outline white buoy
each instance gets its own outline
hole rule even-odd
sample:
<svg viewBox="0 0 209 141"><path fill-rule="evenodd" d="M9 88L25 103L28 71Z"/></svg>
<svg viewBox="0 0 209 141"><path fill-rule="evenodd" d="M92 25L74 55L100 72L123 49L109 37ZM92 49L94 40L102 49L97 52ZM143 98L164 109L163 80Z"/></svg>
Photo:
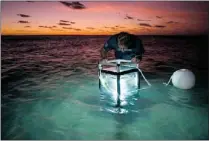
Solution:
<svg viewBox="0 0 209 141"><path fill-rule="evenodd" d="M195 84L195 77L194 73L187 69L182 69L175 71L173 74L171 80L172 78L172 82L175 87L182 89L191 89Z"/></svg>

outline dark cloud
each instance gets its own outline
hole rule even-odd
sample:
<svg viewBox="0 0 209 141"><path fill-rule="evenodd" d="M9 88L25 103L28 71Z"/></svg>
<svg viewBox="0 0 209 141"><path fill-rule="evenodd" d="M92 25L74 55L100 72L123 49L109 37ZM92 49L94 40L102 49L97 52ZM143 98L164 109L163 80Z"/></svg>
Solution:
<svg viewBox="0 0 209 141"><path fill-rule="evenodd" d="M142 28L147 31L151 31L150 28L144 27Z"/></svg>
<svg viewBox="0 0 209 141"><path fill-rule="evenodd" d="M75 28L74 29L74 30L79 31L81 31L81 29Z"/></svg>
<svg viewBox="0 0 209 141"><path fill-rule="evenodd" d="M65 20L60 20L60 22L68 22L66 23L70 22Z"/></svg>
<svg viewBox="0 0 209 141"><path fill-rule="evenodd" d="M109 29L116 30L121 28L125 28L125 27L117 25L113 27L110 27L104 26L104 28Z"/></svg>
<svg viewBox="0 0 209 141"><path fill-rule="evenodd" d="M159 28L165 28L167 26L161 25L157 25L154 27Z"/></svg>
<svg viewBox="0 0 209 141"><path fill-rule="evenodd" d="M58 26L53 26L51 27L56 28Z"/></svg>
<svg viewBox="0 0 209 141"><path fill-rule="evenodd" d="M174 21L171 21L167 22L167 24L177 24L179 23Z"/></svg>
<svg viewBox="0 0 209 141"><path fill-rule="evenodd" d="M138 25L148 27L152 27L150 24L146 23L141 23Z"/></svg>
<svg viewBox="0 0 209 141"><path fill-rule="evenodd" d="M117 25L116 24L115 28L125 28L125 27Z"/></svg>
<svg viewBox="0 0 209 141"><path fill-rule="evenodd" d="M135 18L127 15L126 15L125 19L133 20Z"/></svg>
<svg viewBox="0 0 209 141"><path fill-rule="evenodd" d="M75 22L70 21L72 22L64 20L60 20L60 23L66 23L71 24L75 24Z"/></svg>
<svg viewBox="0 0 209 141"><path fill-rule="evenodd" d="M164 17L158 16L156 16L156 18L161 19Z"/></svg>
<svg viewBox="0 0 209 141"><path fill-rule="evenodd" d="M33 1L25 1L28 2L35 2Z"/></svg>
<svg viewBox="0 0 209 141"><path fill-rule="evenodd" d="M74 29L71 27L61 27L64 29Z"/></svg>
<svg viewBox="0 0 209 141"><path fill-rule="evenodd" d="M31 17L30 15L21 14L17 14L18 16L26 18Z"/></svg>
<svg viewBox="0 0 209 141"><path fill-rule="evenodd" d="M57 26L38 26L41 28L45 28L52 29L56 27Z"/></svg>
<svg viewBox="0 0 209 141"><path fill-rule="evenodd" d="M62 25L67 26L72 25L68 23L59 22L61 23L58 23L58 25Z"/></svg>
<svg viewBox="0 0 209 141"><path fill-rule="evenodd" d="M87 7L79 2L66 2L62 1L59 3L61 3L67 7L74 9L81 9L79 10L84 9Z"/></svg>
<svg viewBox="0 0 209 141"><path fill-rule="evenodd" d="M96 28L91 27L86 27L87 29L91 29L92 30Z"/></svg>
<svg viewBox="0 0 209 141"><path fill-rule="evenodd" d="M137 19L137 21L150 21L152 20L147 20Z"/></svg>
<svg viewBox="0 0 209 141"><path fill-rule="evenodd" d="M20 21L17 22L19 23L30 23L28 21L24 21L20 20Z"/></svg>
<svg viewBox="0 0 209 141"><path fill-rule="evenodd" d="M72 30L81 31L81 29L69 27L61 27L64 29Z"/></svg>
<svg viewBox="0 0 209 141"><path fill-rule="evenodd" d="M31 26L26 26L23 28L31 28Z"/></svg>
<svg viewBox="0 0 209 141"><path fill-rule="evenodd" d="M115 30L117 28L115 27L108 27L106 26L103 28Z"/></svg>

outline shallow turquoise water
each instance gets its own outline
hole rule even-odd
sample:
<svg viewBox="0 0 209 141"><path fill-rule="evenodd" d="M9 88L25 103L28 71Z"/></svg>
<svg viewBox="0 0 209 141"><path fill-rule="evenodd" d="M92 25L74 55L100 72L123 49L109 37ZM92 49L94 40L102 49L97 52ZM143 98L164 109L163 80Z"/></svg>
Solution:
<svg viewBox="0 0 209 141"><path fill-rule="evenodd" d="M149 82L153 85L148 89L140 91L138 100L135 101L135 105L127 113L121 114L116 114L104 109L100 104L100 98L97 78L90 78L86 79L79 79L76 81L71 82L61 81L54 82L56 86L55 88L49 88L42 85L39 87L40 91L30 91L31 94L28 94L28 98L17 98L9 102L4 104L2 116L4 123L2 127L8 130L3 130L4 139L87 139L91 140L92 139L198 139L207 137L208 125L208 114L207 105L202 105L199 103L195 103L191 98L198 94L193 90L190 91L180 90L171 86L164 86L161 79L157 81L155 80ZM146 84L142 82L142 87L146 87Z"/></svg>

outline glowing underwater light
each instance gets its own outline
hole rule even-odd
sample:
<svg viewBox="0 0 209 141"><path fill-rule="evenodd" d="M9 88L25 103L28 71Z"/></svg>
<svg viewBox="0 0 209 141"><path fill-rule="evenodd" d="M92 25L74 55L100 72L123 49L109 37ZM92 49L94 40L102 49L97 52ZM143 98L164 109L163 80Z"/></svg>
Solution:
<svg viewBox="0 0 209 141"><path fill-rule="evenodd" d="M103 91L110 94L110 98L111 96L116 103L118 96L119 95L120 95L120 99L124 104L126 103L125 101L127 97L132 95L137 92L139 87L138 86L138 73L136 72L131 72L133 73L125 74L120 76L120 94L118 93L117 86L117 76L112 75L107 73L102 73L100 77L101 84L103 88ZM112 67L111 69L113 69Z"/></svg>
<svg viewBox="0 0 209 141"><path fill-rule="evenodd" d="M122 106L127 104L127 98L137 93L140 86L139 79L139 72L136 64L132 64L128 66L125 66L122 64L116 62L114 62L118 64L113 64L109 63L105 65L108 65L112 67L105 67L100 66L99 76L100 82L100 90L104 93L109 96L112 101L113 101L114 105L116 104L122 105Z"/></svg>

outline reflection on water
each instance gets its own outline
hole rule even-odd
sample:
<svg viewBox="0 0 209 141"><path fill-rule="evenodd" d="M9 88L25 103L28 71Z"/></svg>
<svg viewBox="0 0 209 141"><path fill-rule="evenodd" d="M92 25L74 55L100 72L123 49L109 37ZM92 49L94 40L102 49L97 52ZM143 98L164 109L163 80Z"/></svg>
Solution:
<svg viewBox="0 0 209 141"><path fill-rule="evenodd" d="M180 103L184 104L182 103L186 104L190 102L191 101L191 97L192 97L191 93L187 92L189 91L182 90L182 91L178 89L173 87L173 88L170 89L168 94L171 100L175 101L174 102Z"/></svg>
<svg viewBox="0 0 209 141"><path fill-rule="evenodd" d="M119 113L124 113L118 115L118 108L102 105L102 101L98 83L99 81L97 68L100 48L108 37L95 37L63 36L43 37L11 37L10 40L3 38L1 52L2 58L1 103L2 139L25 139L29 140L34 139L67 140L86 139L88 140L99 139L105 140L124 139L208 139L208 89L207 86L208 80L206 76L207 72L200 49L204 49L205 38L179 38L155 37L155 43L150 42L150 37L142 37L146 52L140 66L144 74L152 85L149 89L140 90L137 97L132 98L133 102L126 106L121 108ZM169 79L171 74L179 68L188 68L194 70L197 80L195 88L187 91L178 89L170 85L166 87L163 83ZM140 84L142 88L148 86L142 78Z"/></svg>
<svg viewBox="0 0 209 141"><path fill-rule="evenodd" d="M196 88L189 90L184 90L176 88L173 86L174 87L170 87L168 93L169 98L172 102L172 103L176 104L180 106L180 105L192 108L194 106L206 106L207 103L208 105L207 94L206 96L207 92L208 91L201 90L200 88L197 92L197 88ZM203 91L206 93L199 93L199 91Z"/></svg>

